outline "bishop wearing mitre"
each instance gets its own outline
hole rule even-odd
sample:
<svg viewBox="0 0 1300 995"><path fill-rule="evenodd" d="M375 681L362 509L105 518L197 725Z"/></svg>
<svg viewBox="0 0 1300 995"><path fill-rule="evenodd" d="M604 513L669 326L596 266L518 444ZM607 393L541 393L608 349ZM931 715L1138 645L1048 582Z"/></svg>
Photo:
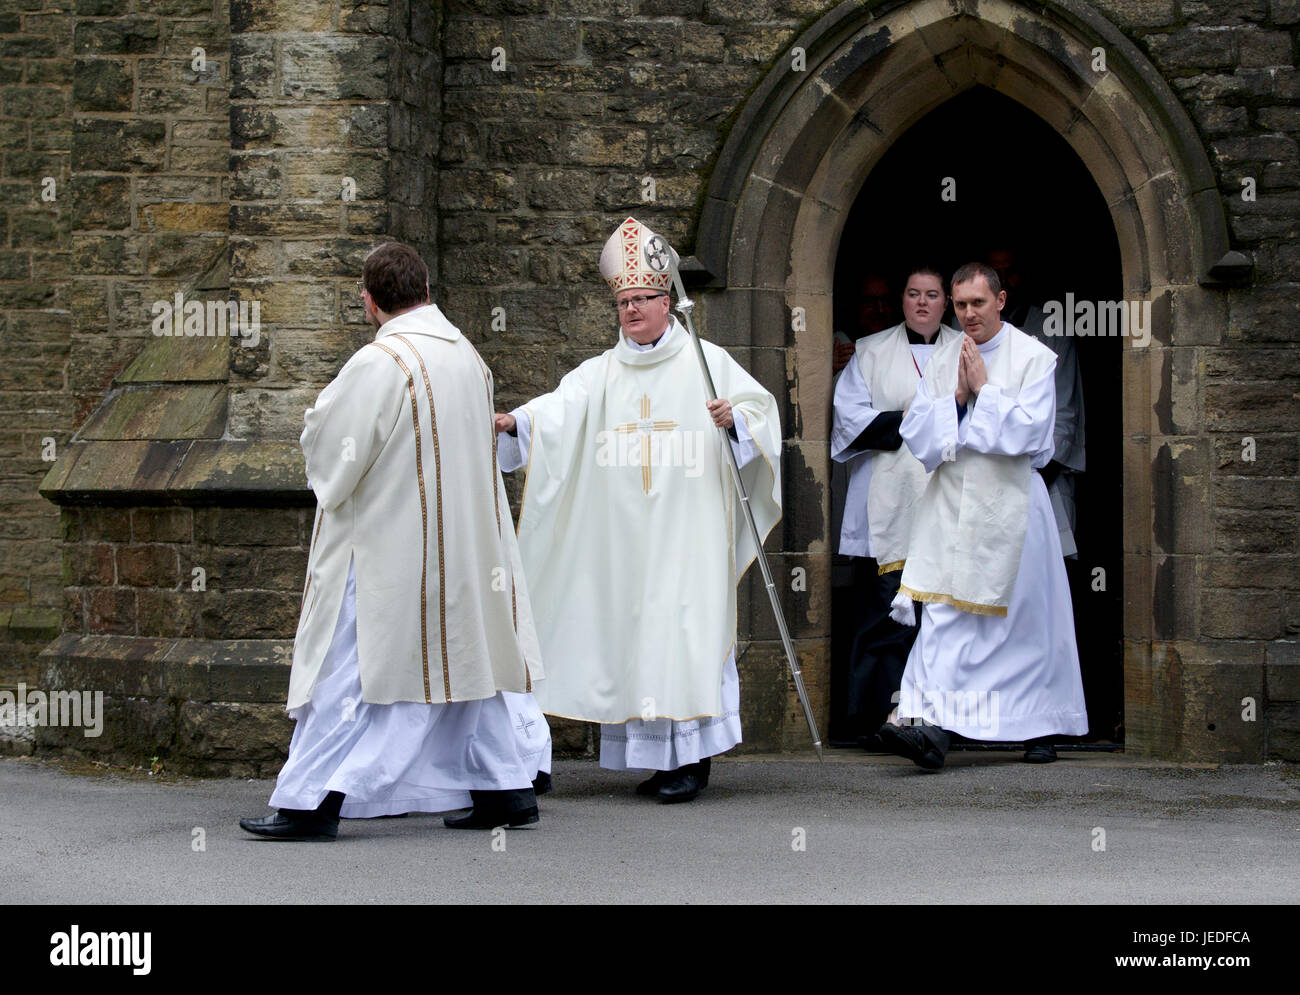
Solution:
<svg viewBox="0 0 1300 995"><path fill-rule="evenodd" d="M531 693L543 675L533 616L496 451L492 419L493 377L475 349L429 300L427 267L412 248L391 241L376 248L364 261L362 299L376 338L355 353L306 413L301 443L317 505L289 683L288 708L297 725L270 803L278 812L240 825L255 835L280 840L333 840L341 817L370 817L471 808L469 814L444 820L455 829L535 824L539 817L532 781L550 767L550 731Z"/></svg>
<svg viewBox="0 0 1300 995"><path fill-rule="evenodd" d="M617 344L564 376L556 389L496 418L502 469L525 469L526 479L519 519L519 542L549 676L534 693L546 714L600 724L600 764L607 769L653 771L636 789L667 803L693 800L709 780L710 759L741 742L736 645L736 587L756 553L732 480L724 445L735 453L761 536L766 536L780 516L780 428L775 399L720 347L701 343L719 398L708 403L701 368L687 329L670 314L670 273L648 267L645 248L655 233L630 217L608 239L600 258L600 270L614 296L620 328Z"/></svg>
<svg viewBox="0 0 1300 995"><path fill-rule="evenodd" d="M936 347L898 429L903 440L930 476L915 508L899 592L893 603L896 621L915 625L914 602L923 603L922 619L900 683L899 724L885 723L878 735L888 748L927 769L942 768L952 732L977 741L1025 741L1027 763L1054 762L1053 736L1086 734L1088 727L1068 586L1055 519L1041 473L1054 452L1056 357L1049 348L999 317L1006 299L996 272L980 263L963 265L952 277L952 297L964 334Z"/></svg>

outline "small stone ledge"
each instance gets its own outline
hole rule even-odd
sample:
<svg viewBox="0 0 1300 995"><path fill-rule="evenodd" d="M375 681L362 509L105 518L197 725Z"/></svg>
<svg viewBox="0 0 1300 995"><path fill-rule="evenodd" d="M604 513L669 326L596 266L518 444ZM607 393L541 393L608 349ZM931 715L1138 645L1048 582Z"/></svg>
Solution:
<svg viewBox="0 0 1300 995"><path fill-rule="evenodd" d="M48 688L100 691L115 697L183 698L195 702L238 702L275 704L282 708L287 698L289 670L293 644L291 640L214 640L64 633L42 652L43 678Z"/></svg>
<svg viewBox="0 0 1300 995"><path fill-rule="evenodd" d="M34 752L80 756L122 765L150 764L156 759L170 772L210 776L269 776L284 762L292 732L292 723L285 710L292 642L280 640L228 640L170 639L64 633L42 653L44 690L103 692L100 735L88 736L84 727L45 725L34 729Z"/></svg>
<svg viewBox="0 0 1300 995"><path fill-rule="evenodd" d="M11 610L0 611L0 642L47 643L59 634L62 626L62 614L56 609L36 609L23 606L19 606Z"/></svg>
<svg viewBox="0 0 1300 995"><path fill-rule="evenodd" d="M263 506L312 506L316 501L307 483L301 450L295 442L282 441L174 440L170 441L90 441L71 444L41 482L39 494L58 505L135 506L167 504Z"/></svg>

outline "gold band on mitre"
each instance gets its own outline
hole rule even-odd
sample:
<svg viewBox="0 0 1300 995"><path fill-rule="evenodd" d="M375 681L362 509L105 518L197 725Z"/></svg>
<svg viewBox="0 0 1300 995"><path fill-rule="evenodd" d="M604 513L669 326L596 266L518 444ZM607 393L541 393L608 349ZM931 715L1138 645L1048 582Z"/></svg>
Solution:
<svg viewBox="0 0 1300 995"><path fill-rule="evenodd" d="M600 272L614 294L627 289L649 289L668 292L671 288L671 268L660 272L650 268L646 258L646 246L651 239L657 237L654 232L634 218L628 217L605 243L599 261ZM674 266L678 263L678 255L668 246Z"/></svg>

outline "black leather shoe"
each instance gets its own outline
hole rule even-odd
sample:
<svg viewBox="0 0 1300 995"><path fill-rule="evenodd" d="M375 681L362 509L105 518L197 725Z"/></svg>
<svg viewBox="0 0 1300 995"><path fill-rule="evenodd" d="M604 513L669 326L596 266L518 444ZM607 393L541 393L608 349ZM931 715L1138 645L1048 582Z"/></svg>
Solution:
<svg viewBox="0 0 1300 995"><path fill-rule="evenodd" d="M552 778L550 772L539 772L532 785L535 796L540 796L550 792L552 789Z"/></svg>
<svg viewBox="0 0 1300 995"><path fill-rule="evenodd" d="M1055 748L1050 741L1050 737L1043 737L1038 739L1026 741L1026 748L1023 758L1023 762L1039 764L1055 762L1058 758Z"/></svg>
<svg viewBox="0 0 1300 995"><path fill-rule="evenodd" d="M701 789L708 785L711 768L711 758L706 758L693 765L689 765L670 771L657 771L648 779L637 785L636 794L644 796L659 796L660 789L677 775L688 772L693 767Z"/></svg>
<svg viewBox="0 0 1300 995"><path fill-rule="evenodd" d="M707 776L700 773L700 764L689 764L668 773L657 793L659 801L666 804L689 802L696 798L704 786L704 780Z"/></svg>
<svg viewBox="0 0 1300 995"><path fill-rule="evenodd" d="M878 733L873 733L856 737L856 744L865 751L869 753L888 753L892 752L884 747Z"/></svg>
<svg viewBox="0 0 1300 995"><path fill-rule="evenodd" d="M493 829L500 826L514 828L537 823L540 819L534 791L531 787L527 789L492 791L471 790L473 808L463 816L448 816L444 818L444 826L455 829Z"/></svg>
<svg viewBox="0 0 1300 995"><path fill-rule="evenodd" d="M240 819L240 827L246 831L263 838L282 841L334 841L338 834L338 820L319 815L314 812L292 813L279 809L275 814L257 819Z"/></svg>
<svg viewBox="0 0 1300 995"><path fill-rule="evenodd" d="M477 806L464 815L444 817L444 824L447 828L458 829L492 829L502 826L513 828L538 823L540 819L538 808L534 805L530 808L507 812Z"/></svg>
<svg viewBox="0 0 1300 995"><path fill-rule="evenodd" d="M653 775L636 786L635 793L642 796L656 796L667 778L668 778L675 772L671 771L656 771Z"/></svg>
<svg viewBox="0 0 1300 995"><path fill-rule="evenodd" d="M889 723L884 723L877 734L885 749L894 754L910 760L918 766L928 770L940 770L944 765L946 749L925 735L918 726L900 726Z"/></svg>

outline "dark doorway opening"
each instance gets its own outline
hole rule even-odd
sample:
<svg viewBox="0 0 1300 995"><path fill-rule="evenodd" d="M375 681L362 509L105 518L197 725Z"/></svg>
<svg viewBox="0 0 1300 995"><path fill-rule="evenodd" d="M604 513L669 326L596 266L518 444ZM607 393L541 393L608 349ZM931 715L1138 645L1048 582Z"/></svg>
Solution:
<svg viewBox="0 0 1300 995"><path fill-rule="evenodd" d="M1022 105L985 87L976 87L941 105L905 132L870 173L846 222L839 249L834 287L836 328L854 339L872 328L886 328L901 321L901 294L908 269L925 262L949 276L958 266L1002 248L1013 250L1022 281L1004 316L1024 303L1065 302L1067 293L1076 301L1121 301L1123 292L1121 258L1109 210L1084 164L1057 131ZM1074 338L1082 380L1085 413L1086 469L1076 477L1076 560L1067 560L1090 732L1076 741L1104 746L1123 742L1122 606L1123 491L1122 476L1121 337ZM851 572L838 556L832 625L832 690L830 742L846 746L875 731L845 714L847 656L857 627ZM838 550L839 509L833 509L834 543ZM879 301L880 281L882 277L888 287L888 301ZM833 486L833 500L842 500L843 488ZM944 323L958 327L950 312Z"/></svg>

